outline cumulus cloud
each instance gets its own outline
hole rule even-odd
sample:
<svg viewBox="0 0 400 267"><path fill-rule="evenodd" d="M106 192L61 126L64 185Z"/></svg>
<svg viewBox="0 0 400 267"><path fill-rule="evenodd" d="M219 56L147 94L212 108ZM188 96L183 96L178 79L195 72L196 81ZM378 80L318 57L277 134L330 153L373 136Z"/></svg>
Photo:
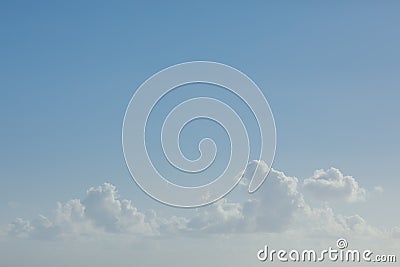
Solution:
<svg viewBox="0 0 400 267"><path fill-rule="evenodd" d="M17 218L16 220L9 224L5 232L12 236L19 237L28 237L34 231L34 227L32 225L30 221L22 219L23 218Z"/></svg>
<svg viewBox="0 0 400 267"><path fill-rule="evenodd" d="M327 236L341 234L345 236L353 234L375 236L383 234L381 230L368 224L360 215L356 214L349 216L345 216L335 213L333 209L329 206L319 207L313 207L305 201L303 194L301 190L310 179L307 179L301 183L298 178L294 177L288 176L283 172L272 169L271 170L265 183L255 195L244 203L243 210L243 214L246 219L246 228L252 231L270 232L280 232L294 229L305 233L312 236ZM350 201L356 201L352 198L364 198L365 193L365 189L360 188L354 178L350 176L343 176L338 169L332 168L326 171L318 170L314 173L314 179L321 179L331 177L338 179L350 179L353 190L348 194L342 195L342 199ZM265 163L261 161L254 161L249 163L250 174L252 174L251 170L255 169L254 164L260 165L259 170L269 171L268 166L263 166ZM261 176L265 174L260 173Z"/></svg>
<svg viewBox="0 0 400 267"><path fill-rule="evenodd" d="M209 206L199 209L193 217L189 219L187 226L188 230L198 230L215 233L216 232L224 233L237 232L279 232L285 230L292 224L293 220L297 213L304 213L305 203L302 195L298 190L298 178L286 176L283 172L272 169L270 170L264 161L251 161L244 172L243 177L245 181L239 185L239 190L247 197L242 201L233 201L225 198ZM250 178L264 177L266 172L270 172L268 178L263 186L254 194L248 194L247 189Z"/></svg>
<svg viewBox="0 0 400 267"><path fill-rule="evenodd" d="M365 201L366 191L364 188L361 188L355 178L351 176L347 176L343 175L339 169L334 168L330 168L326 170L320 169L315 171L313 175L309 178L304 180L303 188L305 194L309 195L319 200L331 201L332 200L344 200L350 202Z"/></svg>
<svg viewBox="0 0 400 267"><path fill-rule="evenodd" d="M327 237L334 238L338 236L348 236L371 237L371 238L386 235L384 231L367 223L367 222L364 218L357 214L346 216L335 213L331 207L326 206L322 208L316 208L308 207L304 216L297 223L307 235L317 237Z"/></svg>
<svg viewBox="0 0 400 267"><path fill-rule="evenodd" d="M189 233L253 233L257 232L272 233L281 233L287 231L295 231L304 233L311 236L320 236L357 234L373 236L380 235L384 232L371 226L359 215L344 216L336 213L331 207L327 206L315 208L306 202L301 189L322 199L342 199L348 201L356 201L364 198L365 189L360 188L356 180L350 176L345 176L337 169L317 170L311 178L305 179L303 184L297 177L288 176L283 172L269 168L263 161L251 161L243 174L245 182L240 184L238 190L243 193L241 200L235 200L224 198L214 204L194 210L189 216L178 216L174 215L170 217L161 216L155 211L141 211L129 200L120 197L115 186L108 183L88 189L83 200L75 199L62 203L58 203L54 218L50 219L42 215L33 220L17 219L9 225L5 231L7 235L22 238L40 238L45 239L96 235L103 233L115 235L146 236ZM263 186L255 194L247 194L248 179L256 175L263 176L266 172L270 172ZM392 232L392 236L398 236L400 231L395 227Z"/></svg>
<svg viewBox="0 0 400 267"><path fill-rule="evenodd" d="M145 221L145 215L137 210L137 208L133 206L130 200L122 199L121 201L115 186L108 183L106 183L101 186L95 188L93 187L88 190L86 197L82 202L85 217L93 222L97 226L109 232L126 232L138 234L151 234L152 230L150 224Z"/></svg>
<svg viewBox="0 0 400 267"><path fill-rule="evenodd" d="M192 231L194 230L198 230L207 232L218 233L234 232L239 230L244 218L243 212L243 208L241 203L230 202L226 199L221 199L221 200L210 206L197 210L196 214L191 218L189 220L187 224L187 229Z"/></svg>
<svg viewBox="0 0 400 267"><path fill-rule="evenodd" d="M243 212L246 219L251 218L247 227L259 231L263 231L274 232L284 230L291 224L296 213L303 211L306 205L302 195L298 190L298 178L287 176L282 172L273 169L272 168L264 185L249 199L244 204ZM259 162L258 165L264 165L264 162ZM265 170L269 170L266 167Z"/></svg>
<svg viewBox="0 0 400 267"><path fill-rule="evenodd" d="M251 161L244 173L244 177L247 182L240 185L241 189L247 196L246 200L238 202L226 199L224 199L210 206L200 209L195 216L189 219L186 230L198 230L215 233L250 232L279 233L292 230L300 231L313 236L328 236L340 234L345 235L354 234L374 236L382 234L381 230L371 226L358 214L347 216L336 214L332 208L328 206L320 207L313 207L305 201L303 194L301 191L302 184L297 177L288 176L283 172L271 169L262 161ZM263 186L254 194L247 194L247 190L248 181L254 174L254 170L258 170L256 174L262 176L266 174L262 172L269 172L268 178Z"/></svg>
<svg viewBox="0 0 400 267"><path fill-rule="evenodd" d="M74 235L84 235L101 232L112 233L119 233L141 235L150 235L154 234L153 227L150 222L145 220L145 215L137 210L128 199L120 199L115 186L108 183L106 183L101 186L91 188L86 192L86 196L83 200L77 199L70 200L64 204L58 203L53 221L42 215L31 221L25 220L18 218L8 226L6 232L10 235L23 238L29 237L40 239L49 239Z"/></svg>

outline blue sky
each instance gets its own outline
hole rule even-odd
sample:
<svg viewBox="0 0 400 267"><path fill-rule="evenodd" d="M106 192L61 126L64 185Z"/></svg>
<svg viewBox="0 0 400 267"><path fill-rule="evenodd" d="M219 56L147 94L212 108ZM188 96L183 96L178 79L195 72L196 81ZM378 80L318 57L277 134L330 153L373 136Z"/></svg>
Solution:
<svg viewBox="0 0 400 267"><path fill-rule="evenodd" d="M266 95L275 117L277 132L277 150L273 167L292 176L307 178L313 175L315 169L339 168L345 174L354 176L363 187L370 188L379 185L385 189L385 196L370 204L359 204L358 210L377 224L399 225L399 218L390 207L398 200L399 172L397 167L400 159L399 152L400 72L400 3L395 1L257 1L250 3L217 3L206 1L191 4L182 2L158 3L83 1L62 2L58 1L3 1L0 5L0 140L1 154L0 225L4 225L19 217L32 217L39 213L52 213L57 201L63 202L82 196L87 188L109 182L116 186L121 195L132 200L139 207L165 209L141 192L133 182L125 165L121 144L121 131L124 112L136 88L150 76L163 68L182 62L197 60L210 60L230 65L244 72L256 82ZM345 204L342 209L349 212Z"/></svg>

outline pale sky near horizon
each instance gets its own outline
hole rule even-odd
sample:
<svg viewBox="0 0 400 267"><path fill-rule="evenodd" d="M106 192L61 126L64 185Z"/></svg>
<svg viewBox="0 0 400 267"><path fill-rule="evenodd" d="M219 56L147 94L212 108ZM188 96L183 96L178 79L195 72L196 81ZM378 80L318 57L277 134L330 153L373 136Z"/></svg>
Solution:
<svg viewBox="0 0 400 267"><path fill-rule="evenodd" d="M258 219L243 202L225 203L222 209L232 211L222 215L215 211L215 222L203 214L164 206L145 195L132 180L124 162L121 141L122 123L126 107L138 86L155 73L171 65L194 60L207 60L227 64L247 74L261 89L268 100L274 115L277 133L276 157L272 166L277 172L270 182L278 181L284 188L282 195L304 207L302 211L284 205L275 224L290 225L293 218L301 218L305 234L312 228L307 222L312 218L335 218L335 230L340 224L342 233L354 232L373 233L369 242L383 233L393 236L393 247L399 248L400 220L397 207L399 182L400 90L400 3L396 1L258 1L251 3L216 3L209 1L192 4L176 1L172 3L141 3L133 1L69 1L1 1L0 6L0 142L1 154L0 235L0 251L6 247L7 242L27 251L31 248L48 246L47 239L63 244L74 254L78 249L62 238L73 233L82 238L87 232L105 239L104 232L151 236L155 233L160 240L175 234L172 243L184 251L186 231L204 231L224 235L220 228L230 229L229 234L255 228L255 232L279 233L274 223L264 229L257 226L277 214L272 212ZM201 236L201 245L195 246L206 259L211 252L206 248L209 238ZM301 232L310 244L321 244L325 238L310 230L312 238ZM87 209L79 224L72 219L71 210ZM13 252L8 250L7 266L23 266L23 262L13 263ZM122 210L104 216L114 204ZM54 254L67 261L67 257L61 249ZM257 244L247 250L256 252L262 242L258 239ZM152 244L148 244L143 255L150 255ZM123 199L132 200L132 206L125 206ZM327 179L328 186L318 183L319 179ZM265 200L261 191L254 198ZM138 265L147 266L143 256ZM70 204L71 199L79 199L80 203ZM112 246L115 239L111 240L103 246ZM29 255L39 263L40 256ZM219 247L220 251L237 251ZM180 217L170 221L172 214ZM147 213L151 208L157 215ZM233 242L241 242L236 235ZM123 252L115 252L121 259ZM16 217L25 220L16 223ZM113 225L113 219L122 224ZM151 265L160 263L153 259ZM124 206L130 215L125 215ZM95 249L86 255L99 251Z"/></svg>

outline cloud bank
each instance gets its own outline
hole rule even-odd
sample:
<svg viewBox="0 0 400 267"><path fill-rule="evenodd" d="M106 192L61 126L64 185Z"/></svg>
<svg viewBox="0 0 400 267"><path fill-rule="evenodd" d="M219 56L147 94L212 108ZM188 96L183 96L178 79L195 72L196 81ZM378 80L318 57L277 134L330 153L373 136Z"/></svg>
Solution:
<svg viewBox="0 0 400 267"><path fill-rule="evenodd" d="M305 201L305 195L309 195L321 201L343 201L347 202L366 201L365 197L367 190L361 187L353 177L344 175L336 167L325 170L316 170L313 175L302 182L296 177L287 176L284 172L271 169L265 184L254 194L247 194L247 182L241 183L237 190L240 200L232 200L225 198L211 205L194 210L189 216L177 216L165 217L152 210L146 211L140 211L129 199L122 199L114 185L108 183L87 189L84 199L73 199L65 203L57 203L54 219L40 214L33 220L18 218L7 226L3 232L7 236L22 238L45 239L55 239L77 237L87 237L105 234L116 236L121 235L127 235L133 237L147 237L164 235L201 233L218 234L241 233L279 233L291 231L311 236L330 236L345 235L376 236L389 235L396 238L400 236L399 227L387 230L371 226L358 214L347 216L335 213L334 208L326 203L323 207L314 207ZM268 168L263 161L251 161L244 173L244 181L257 169L260 175L264 175Z"/></svg>

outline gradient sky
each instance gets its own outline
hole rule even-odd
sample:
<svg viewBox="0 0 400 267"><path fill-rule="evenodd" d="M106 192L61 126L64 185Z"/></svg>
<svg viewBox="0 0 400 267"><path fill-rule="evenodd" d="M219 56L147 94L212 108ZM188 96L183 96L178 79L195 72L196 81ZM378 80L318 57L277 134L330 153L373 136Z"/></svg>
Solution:
<svg viewBox="0 0 400 267"><path fill-rule="evenodd" d="M344 174L354 176L363 188L383 186L385 194L373 203L356 204L357 211L376 225L393 227L400 224L400 216L391 208L398 200L399 177L400 95L400 3L396 1L258 1L251 3L217 3L208 0L190 4L183 1L170 3L142 3L131 1L108 2L104 1L1 1L0 6L0 140L1 155L0 225L6 225L18 217L31 218L40 213L51 215L58 201L63 202L83 196L88 188L107 182L114 184L120 193L140 207L158 209L173 213L141 192L131 178L124 161L121 143L121 129L125 109L137 87L149 77L164 68L182 62L197 60L208 60L228 64L244 72L257 83L267 97L275 118L277 130L277 150L273 167L292 176L308 179L316 169L339 168ZM340 208L345 213L349 211L345 204Z"/></svg>

